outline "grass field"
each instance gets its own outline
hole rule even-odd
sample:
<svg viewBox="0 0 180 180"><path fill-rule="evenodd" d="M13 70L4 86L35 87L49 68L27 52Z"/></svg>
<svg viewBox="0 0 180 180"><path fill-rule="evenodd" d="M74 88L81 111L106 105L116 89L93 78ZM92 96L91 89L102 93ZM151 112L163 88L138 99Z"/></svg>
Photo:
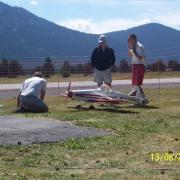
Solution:
<svg viewBox="0 0 180 180"><path fill-rule="evenodd" d="M48 82L56 82L61 81L59 82L70 81L85 81L90 80L90 82L93 78L93 74L91 75L85 76L82 74L72 74L71 76L67 78L63 78L62 76L56 75L52 76L46 80L48 80ZM145 78L149 79L147 78L167 78L168 76L168 78L172 77L170 78L176 77L174 78L180 77L180 71L169 71L167 72L146 72L145 77ZM27 76L21 76L23 77L13 78L0 78L0 84L17 83L22 83L26 78L30 78ZM114 73L112 74L113 80L117 80L130 79L131 77L131 73Z"/></svg>
<svg viewBox="0 0 180 180"><path fill-rule="evenodd" d="M25 146L0 147L0 179L79 179L101 179L105 180L134 179L158 179L169 180L173 179L177 180L180 179L180 157L172 161L171 155L175 155L180 154L180 98L179 100L180 93L179 89L161 89L161 91L154 89L151 90L147 89L146 92L150 99L151 103L145 108L129 108L126 104L115 108L108 106L96 106L96 110L91 111L87 109L79 110L74 109L76 102L69 102L67 106L64 105L64 99L55 97L47 97L45 101L49 104L50 112L46 114L26 114L22 116L31 117L40 117L53 118L66 121L70 121L76 125L94 127L112 131L114 133L110 136L102 137L95 137L79 139L71 139L66 142L62 142L51 144L43 144L23 147ZM8 114L15 104L15 100L5 100L0 102L6 106L0 109L0 114ZM162 158L159 162L157 157L152 160L154 153L158 153ZM166 153L170 153L169 158L162 156Z"/></svg>

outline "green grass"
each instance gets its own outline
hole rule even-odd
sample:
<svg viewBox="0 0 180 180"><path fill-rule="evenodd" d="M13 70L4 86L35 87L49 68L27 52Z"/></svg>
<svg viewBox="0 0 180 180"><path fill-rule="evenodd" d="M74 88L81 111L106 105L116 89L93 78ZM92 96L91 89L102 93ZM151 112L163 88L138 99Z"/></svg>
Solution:
<svg viewBox="0 0 180 180"><path fill-rule="evenodd" d="M93 77L93 75L84 76L83 74L74 74L67 78L63 78L63 77L58 75L54 75L47 79L49 83L50 82L54 82L75 81L88 81L86 80L92 81ZM168 71L166 72L146 72L145 77L146 79L153 78L157 78L161 77L162 78L171 78L176 77L174 78L180 77L180 71ZM17 78L8 78L0 77L0 84L17 83L21 83L26 79L30 77L31 76L21 76ZM113 80L119 80L130 79L131 77L131 73L112 73Z"/></svg>
<svg viewBox="0 0 180 180"><path fill-rule="evenodd" d="M128 108L126 104L115 108L108 106L102 107L97 105L96 110L90 111L86 108L77 111L74 107L78 102L69 102L65 107L63 98L49 97L46 100L50 107L50 112L46 114L26 114L22 116L35 118L40 117L53 118L61 120L68 121L80 126L86 126L109 130L113 132L112 136L87 138L79 139L71 139L66 142L62 142L51 144L45 144L29 146L16 146L0 147L0 179L90 179L105 179L103 180L120 179L179 179L180 175L180 162L167 162L163 161L159 162L155 162L151 160L151 153L159 152L160 153L166 153L171 151L175 154L180 152L180 114L179 97L180 93L179 89L161 89L159 98L159 90L155 89L145 90L150 99L151 103L145 108ZM15 100L4 100L0 103L6 105L0 109L0 114L9 114L11 109L15 104Z"/></svg>

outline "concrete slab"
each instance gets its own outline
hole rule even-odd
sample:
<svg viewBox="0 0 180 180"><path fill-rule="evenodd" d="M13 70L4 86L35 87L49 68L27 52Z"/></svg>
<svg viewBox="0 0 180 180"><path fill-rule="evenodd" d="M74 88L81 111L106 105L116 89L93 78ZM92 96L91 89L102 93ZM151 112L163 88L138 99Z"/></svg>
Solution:
<svg viewBox="0 0 180 180"><path fill-rule="evenodd" d="M8 116L0 116L0 145L15 145L19 144L26 145L30 145L36 143L49 143L61 141L64 141L71 138L79 138L93 136L102 136L109 135L112 133L110 132L109 132L93 128L83 127L79 127L71 124L67 122L57 121L58 120L37 119L23 118Z"/></svg>

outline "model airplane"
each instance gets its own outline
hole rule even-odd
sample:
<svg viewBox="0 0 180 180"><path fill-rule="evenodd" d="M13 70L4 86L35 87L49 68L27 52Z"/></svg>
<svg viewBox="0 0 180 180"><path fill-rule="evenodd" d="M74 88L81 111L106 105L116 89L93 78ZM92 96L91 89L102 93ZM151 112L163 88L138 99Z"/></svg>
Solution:
<svg viewBox="0 0 180 180"><path fill-rule="evenodd" d="M135 94L134 92L128 95L117 91L115 91L109 87L105 85L101 86L100 88L94 89L75 90L70 90L71 84L71 82L70 82L68 87L68 91L62 95L66 97L66 101L67 103L67 98L71 98L71 99L85 102L92 103L105 103L116 104L120 104L126 102L134 102L134 105L140 106L140 107L144 106L148 103L148 99L142 95L138 89L137 87ZM94 109L94 107L90 105L90 109ZM80 105L76 107L81 109L81 105ZM131 95L132 94L134 95Z"/></svg>

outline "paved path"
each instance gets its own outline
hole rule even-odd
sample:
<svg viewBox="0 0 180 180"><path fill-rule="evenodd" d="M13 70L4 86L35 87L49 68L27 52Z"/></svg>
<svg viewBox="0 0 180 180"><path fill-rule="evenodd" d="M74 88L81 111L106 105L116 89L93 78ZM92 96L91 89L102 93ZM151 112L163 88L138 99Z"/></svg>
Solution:
<svg viewBox="0 0 180 180"><path fill-rule="evenodd" d="M83 127L79 127L66 122L58 121L56 120L38 119L20 118L9 116L0 116L0 145L18 145L16 144L29 145L35 143L48 143L62 141L66 140L70 138L77 138L93 136L99 136L110 135L111 133L109 132L93 128Z"/></svg>
<svg viewBox="0 0 180 180"><path fill-rule="evenodd" d="M162 78L160 79L145 79L144 81L144 85L153 84L165 84L176 83L180 84L180 78ZM95 85L97 84L92 81L74 81L76 82L72 82L72 87L92 87L97 86ZM20 89L21 85L22 84L0 84L0 90L5 90ZM47 84L48 89L49 88L58 88L58 85L62 88L64 88L68 86L69 82L61 82L58 84L58 82L51 82ZM131 84L131 80L114 80L112 84L115 86L116 85L129 85Z"/></svg>
<svg viewBox="0 0 180 180"><path fill-rule="evenodd" d="M143 88L180 88L180 78L165 78L161 79L145 79L144 82ZM19 93L19 91L21 84L0 84L0 99L3 99L16 98ZM53 82L55 83L48 83L47 94L47 96L57 96L62 93L64 93L67 89L69 82L63 82L59 83L59 88L57 82ZM131 89L131 81L129 80L114 80L112 84L113 84L113 89L118 90L118 91L121 90L121 92L126 92ZM95 88L97 87L96 83L95 83L91 81L75 81L77 82L72 82L71 87L71 89L76 89L91 88Z"/></svg>

